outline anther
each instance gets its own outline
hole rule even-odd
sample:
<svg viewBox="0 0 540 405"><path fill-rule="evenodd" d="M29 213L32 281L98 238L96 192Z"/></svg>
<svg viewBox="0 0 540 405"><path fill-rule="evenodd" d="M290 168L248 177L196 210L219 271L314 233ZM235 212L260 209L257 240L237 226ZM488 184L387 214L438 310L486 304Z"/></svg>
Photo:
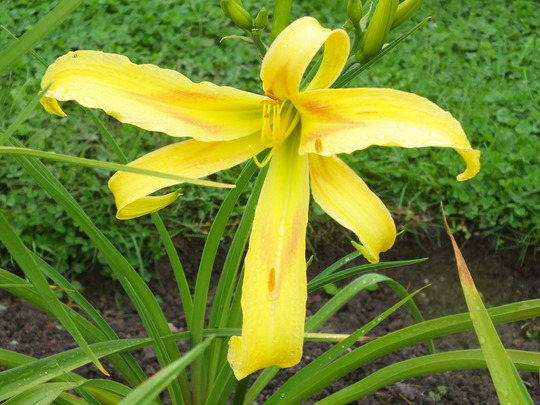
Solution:
<svg viewBox="0 0 540 405"><path fill-rule="evenodd" d="M322 142L320 138L317 138L315 141L315 151L319 154L321 153L323 148L322 146Z"/></svg>
<svg viewBox="0 0 540 405"><path fill-rule="evenodd" d="M276 105L280 103L278 100L263 100L259 102L262 104L267 104Z"/></svg>
<svg viewBox="0 0 540 405"><path fill-rule="evenodd" d="M271 294L274 291L275 287L275 269L273 266L270 270L268 282L268 290Z"/></svg>
<svg viewBox="0 0 540 405"><path fill-rule="evenodd" d="M268 97L273 100L278 102L282 101L278 98L280 97L275 96L272 92L273 91L269 91L262 94L267 97Z"/></svg>

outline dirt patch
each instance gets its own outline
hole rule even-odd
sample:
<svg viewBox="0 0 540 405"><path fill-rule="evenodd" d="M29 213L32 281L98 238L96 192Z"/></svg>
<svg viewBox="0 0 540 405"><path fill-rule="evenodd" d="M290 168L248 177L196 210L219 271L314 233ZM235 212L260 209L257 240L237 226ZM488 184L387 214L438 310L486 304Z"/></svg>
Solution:
<svg viewBox="0 0 540 405"><path fill-rule="evenodd" d="M415 246L398 243L395 248L383 256L382 260L403 260L429 256L431 260L412 266L381 271L413 291L427 284L432 284L420 294L416 300L426 319L463 312L466 308L449 243L441 247L430 246L427 253ZM476 283L488 307L529 299L539 298L540 286L539 261L530 256L519 262L520 252L511 251L494 253L488 243L478 243L464 246L463 252ZM390 385L357 402L359 404L476 404L499 403L487 370L468 370L418 377ZM40 358L77 346L67 333L51 318L2 290L0 294L0 347ZM94 279L94 283L84 280L86 295L121 337L143 337L145 333L129 301L109 281ZM398 298L391 289L384 285L375 291L363 292L355 297L324 326L323 330L339 333L352 332L397 302ZM358 369L306 402L310 404L340 389L389 364L428 353L427 347L423 344L408 347ZM161 299L166 316L174 326L180 329L184 326L184 319L179 310L179 299L168 264L164 263L150 286ZM540 327L538 320L505 325L498 328L503 342L507 348L535 351L540 351L540 343L526 335ZM470 331L435 340L438 351L446 351L480 347ZM407 310L401 309L371 332L371 336L380 336L414 323ZM311 277L351 250L346 247L333 247L318 250L318 256L309 271ZM158 371L153 350L145 349L133 353L149 375ZM330 345L308 342L305 346L303 365L325 351ZM535 401L540 404L540 390L537 374L524 372L524 380ZM313 312L331 297L319 289L309 296L308 312ZM280 371L277 378L257 402L262 403L268 395L299 368ZM188 274L194 276L199 249L184 264ZM78 371L88 377L99 377L93 367L86 367ZM113 373L113 378L120 378Z"/></svg>

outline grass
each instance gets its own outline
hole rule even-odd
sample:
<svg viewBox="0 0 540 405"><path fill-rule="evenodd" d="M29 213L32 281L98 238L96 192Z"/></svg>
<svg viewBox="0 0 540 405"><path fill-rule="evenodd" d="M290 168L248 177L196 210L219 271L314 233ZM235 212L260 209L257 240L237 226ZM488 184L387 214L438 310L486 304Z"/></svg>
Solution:
<svg viewBox="0 0 540 405"><path fill-rule="evenodd" d="M413 92L431 99L460 120L473 145L482 151L483 170L475 179L461 184L454 179L464 166L456 152L436 149L406 150L391 148L372 148L346 158L395 214L399 227L414 233L432 232L440 223L438 204L442 200L455 228L467 234L495 235L506 246L537 246L540 239L540 217L536 212L540 205L539 78L538 38L534 35L539 24L530 1L436 1L430 0L423 5L414 20L432 15L428 25L350 85L362 87L390 87ZM179 70L195 81L207 80L252 91L260 91L258 73L260 62L255 49L233 39L220 42L223 36L241 33L226 21L217 1L145 1L98 0L85 3L34 50L48 62L72 49L94 49L125 54L137 63L152 63ZM7 216L26 240L33 240L34 249L66 273L73 275L100 261L96 252L56 205L24 175L10 157L0 157L0 203ZM120 223L116 219L113 199L105 184L111 173L54 163L50 165L94 220L140 270L145 278L150 277L152 263L163 254L148 217ZM17 136L30 147L78 156L116 161L114 153L105 146L97 128L83 110L73 103L65 103L68 119L57 119L38 108L22 126ZM205 235L224 195L223 190L186 186L180 202L164 210L165 220L175 236L201 237ZM28 55L0 80L0 127L6 129L39 89L39 82L45 68ZM101 117L122 147L130 160L172 141L169 137L120 124L100 113ZM0 4L1 24L19 36L53 8L56 3L8 0ZM317 17L326 26L340 26L345 20L345 2L295 1L293 19L308 14ZM314 205L310 223L319 242L329 242L320 230L334 229L331 220ZM221 181L234 181L240 170L235 169L217 176ZM13 39L3 30L0 34L0 49L4 49ZM254 1L244 1L254 16L258 10ZM413 24L408 23L397 30L403 32Z"/></svg>

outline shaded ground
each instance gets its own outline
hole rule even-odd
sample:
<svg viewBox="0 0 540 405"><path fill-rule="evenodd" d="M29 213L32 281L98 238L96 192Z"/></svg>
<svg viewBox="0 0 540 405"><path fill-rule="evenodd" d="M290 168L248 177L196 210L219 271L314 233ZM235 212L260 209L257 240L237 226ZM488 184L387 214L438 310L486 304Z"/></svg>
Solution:
<svg viewBox="0 0 540 405"><path fill-rule="evenodd" d="M399 260L431 256L429 261L413 266L382 271L399 281L411 291L430 283L433 284L418 296L417 302L426 319L462 312L466 310L450 246L430 247L428 255L416 246L408 247L398 243L394 250L383 256L382 260ZM357 402L359 404L488 404L499 403L486 370L468 370L419 377L393 384ZM516 301L540 297L540 281L539 262L533 257L527 257L522 264L517 263L519 252L501 252L495 255L488 245L479 242L464 247L463 252L487 306L495 306ZM55 321L4 291L0 291L0 347L37 357L44 357L75 346L70 338ZM128 301L105 280L94 280L92 288L85 282L87 296L123 338L145 335ZM324 331L343 333L352 332L399 300L387 286L381 286L378 290L359 294L324 326ZM359 369L315 397L319 399L391 363L429 353L425 345L410 346ZM539 338L533 339L529 336L540 328L540 320L526 321L498 327L503 342L507 348L535 351L540 351ZM179 299L167 265L163 264L160 273L152 283L152 288L163 300L163 307L168 318L176 328L183 328L183 318L179 310ZM445 351L480 347L472 333L463 333L436 340L436 346L439 351ZM411 316L402 308L371 332L371 336L380 336L413 323ZM311 276L349 252L335 248L320 254L310 269ZM156 370L155 356L151 350L142 350L135 353L147 373L153 374ZM540 391L537 373L523 373L525 382L536 403L540 403ZM304 365L329 347L325 344L308 342L305 346ZM323 290L312 294L309 299L308 312L313 312L330 298ZM299 368L281 371L275 385L271 387L265 396ZM183 265L192 273L195 268L189 261ZM82 372L97 376L91 368L85 368ZM257 401L263 403L264 396Z"/></svg>

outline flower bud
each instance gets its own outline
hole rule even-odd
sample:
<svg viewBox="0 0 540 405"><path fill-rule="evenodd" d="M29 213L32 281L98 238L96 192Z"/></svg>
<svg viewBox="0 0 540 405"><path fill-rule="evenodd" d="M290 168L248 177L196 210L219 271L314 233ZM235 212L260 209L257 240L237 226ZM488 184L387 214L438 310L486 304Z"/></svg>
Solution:
<svg viewBox="0 0 540 405"><path fill-rule="evenodd" d="M349 0L347 4L347 16L352 23L356 26L358 25L362 17L362 4L361 0Z"/></svg>
<svg viewBox="0 0 540 405"><path fill-rule="evenodd" d="M399 4L392 23L391 29L395 28L403 23L411 17L412 17L422 4L424 0L405 0Z"/></svg>
<svg viewBox="0 0 540 405"><path fill-rule="evenodd" d="M262 30L267 26L269 20L268 17L268 12L265 8L261 8L254 21L253 28L253 29L257 29Z"/></svg>
<svg viewBox="0 0 540 405"><path fill-rule="evenodd" d="M238 27L245 30L251 30L253 26L252 16L245 10L242 4L241 0L221 0L220 4L222 9L227 17Z"/></svg>
<svg viewBox="0 0 540 405"><path fill-rule="evenodd" d="M379 0L373 15L363 37L361 49L356 55L356 59L358 62L365 63L374 57L382 48L386 40L389 31L394 20L394 16L396 12L398 4L398 0Z"/></svg>

